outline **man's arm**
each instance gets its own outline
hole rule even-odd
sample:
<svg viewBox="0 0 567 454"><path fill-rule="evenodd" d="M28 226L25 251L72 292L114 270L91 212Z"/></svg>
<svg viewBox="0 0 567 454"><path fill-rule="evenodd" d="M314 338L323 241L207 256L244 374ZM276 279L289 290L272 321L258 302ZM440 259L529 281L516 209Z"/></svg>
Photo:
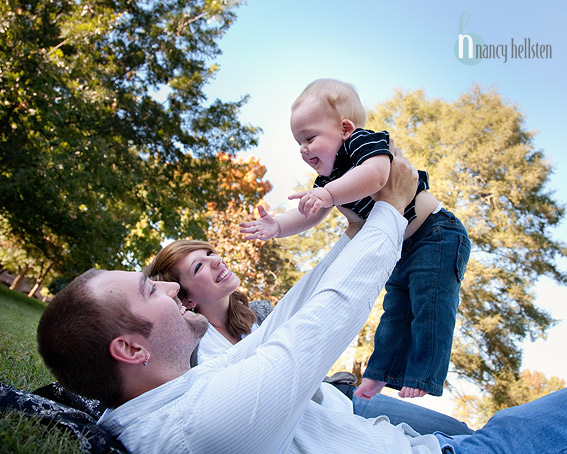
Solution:
<svg viewBox="0 0 567 454"><path fill-rule="evenodd" d="M360 232L343 249L318 280L310 281L298 291L289 292L278 304L272 313L259 328L224 354L193 369L200 383L198 401L193 403L187 419L195 436L192 441L203 447L194 452L249 452L251 446L262 446L266 452L285 452L296 425L316 389L340 354L349 344L365 322L378 294L398 259L407 221L389 204L378 202Z"/></svg>
<svg viewBox="0 0 567 454"><path fill-rule="evenodd" d="M351 242L343 236L341 248L330 252L339 256L330 261L322 260L327 268L314 279L303 280L284 297L259 329L219 357L198 367L193 371L197 376L204 374L198 390L199 398L188 415L184 415L194 435L192 442L198 444L203 452L248 452L251 446L262 446L266 452L284 451L292 438L294 429L313 393L341 352L346 348L365 322L378 294L398 259L407 222L393 206L404 206L412 199L417 183L417 175L412 188L407 184L412 178L411 172L398 172L399 166L393 165L393 172L388 184L393 188L385 198L392 203L377 202L365 225ZM231 417L218 417L221 412ZM405 182L396 181L402 176Z"/></svg>

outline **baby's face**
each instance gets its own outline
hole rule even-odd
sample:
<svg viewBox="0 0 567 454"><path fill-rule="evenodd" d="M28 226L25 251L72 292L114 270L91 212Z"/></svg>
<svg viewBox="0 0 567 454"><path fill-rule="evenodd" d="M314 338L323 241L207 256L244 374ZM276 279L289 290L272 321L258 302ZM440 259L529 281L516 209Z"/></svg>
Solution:
<svg viewBox="0 0 567 454"><path fill-rule="evenodd" d="M341 131L341 120L333 110L317 99L308 98L293 110L291 116L291 128L294 137L299 144L302 159L314 169L319 175L328 176L332 173L336 155L344 141Z"/></svg>

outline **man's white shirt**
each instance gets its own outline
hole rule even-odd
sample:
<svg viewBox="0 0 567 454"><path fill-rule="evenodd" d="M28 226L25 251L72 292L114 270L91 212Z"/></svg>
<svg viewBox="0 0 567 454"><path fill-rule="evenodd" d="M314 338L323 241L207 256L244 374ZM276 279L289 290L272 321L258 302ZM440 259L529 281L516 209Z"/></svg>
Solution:
<svg viewBox="0 0 567 454"><path fill-rule="evenodd" d="M404 423L394 427L386 417L366 419L353 414L323 407L311 401L311 397L335 361L356 335L366 320L379 293L399 258L407 221L391 206L383 202L377 202L364 227L352 241L344 234L324 259L289 291L259 328L221 355L192 369L182 376L148 392L103 415L99 423L119 438L129 451L137 453L311 453L441 453L438 441L433 435L420 436Z"/></svg>

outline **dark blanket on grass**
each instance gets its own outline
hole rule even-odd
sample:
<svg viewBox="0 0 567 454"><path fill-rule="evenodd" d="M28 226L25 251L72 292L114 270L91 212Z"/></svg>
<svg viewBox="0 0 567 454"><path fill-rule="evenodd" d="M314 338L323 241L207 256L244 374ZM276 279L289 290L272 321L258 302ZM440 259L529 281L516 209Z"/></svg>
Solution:
<svg viewBox="0 0 567 454"><path fill-rule="evenodd" d="M10 386L0 383L0 412L15 412L39 418L46 424L52 424L61 429L67 430L77 438L83 451L92 454L126 454L126 450L120 442L101 427L95 424L105 409L98 401L87 399L70 392L56 383L51 384L38 389L32 393L19 390Z"/></svg>

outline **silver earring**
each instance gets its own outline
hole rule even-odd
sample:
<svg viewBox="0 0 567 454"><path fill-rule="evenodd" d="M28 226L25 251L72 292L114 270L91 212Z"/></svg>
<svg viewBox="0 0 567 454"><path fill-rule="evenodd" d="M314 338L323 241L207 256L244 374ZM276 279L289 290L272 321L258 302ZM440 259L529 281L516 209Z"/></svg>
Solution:
<svg viewBox="0 0 567 454"><path fill-rule="evenodd" d="M143 362L143 366L147 366L148 364L148 359L149 359L147 355L145 357L145 361Z"/></svg>

